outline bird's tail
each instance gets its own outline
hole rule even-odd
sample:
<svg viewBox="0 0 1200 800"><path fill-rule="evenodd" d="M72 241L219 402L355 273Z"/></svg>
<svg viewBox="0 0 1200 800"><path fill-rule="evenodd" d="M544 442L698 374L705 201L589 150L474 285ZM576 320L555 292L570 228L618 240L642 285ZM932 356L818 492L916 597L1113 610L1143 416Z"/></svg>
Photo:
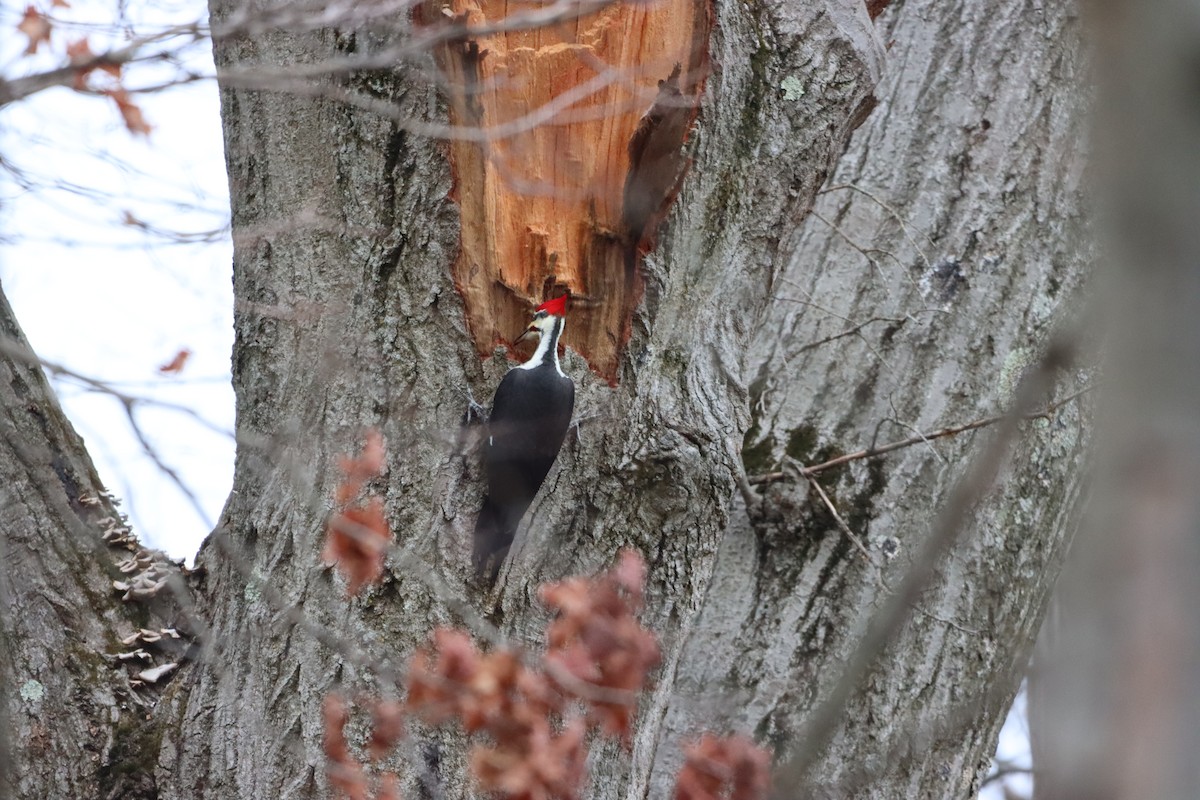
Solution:
<svg viewBox="0 0 1200 800"><path fill-rule="evenodd" d="M511 523L504 509L487 497L479 514L474 533L474 546L473 561L477 579L489 586L494 585L515 536L517 526Z"/></svg>

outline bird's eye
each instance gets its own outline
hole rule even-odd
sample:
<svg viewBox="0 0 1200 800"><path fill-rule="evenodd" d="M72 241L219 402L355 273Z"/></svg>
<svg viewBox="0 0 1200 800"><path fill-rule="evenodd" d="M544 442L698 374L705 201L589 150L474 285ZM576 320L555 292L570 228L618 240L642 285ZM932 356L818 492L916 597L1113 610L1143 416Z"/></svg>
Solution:
<svg viewBox="0 0 1200 800"><path fill-rule="evenodd" d="M535 320L542 319L547 316L547 312L543 310L544 311L539 311L535 312L534 317Z"/></svg>

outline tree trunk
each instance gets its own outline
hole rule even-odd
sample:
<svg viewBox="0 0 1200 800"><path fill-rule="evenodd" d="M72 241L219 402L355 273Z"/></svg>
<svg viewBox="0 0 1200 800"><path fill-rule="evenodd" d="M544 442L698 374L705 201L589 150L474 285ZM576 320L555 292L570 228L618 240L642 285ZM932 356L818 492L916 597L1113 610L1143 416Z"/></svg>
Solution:
<svg viewBox="0 0 1200 800"><path fill-rule="evenodd" d="M124 519L102 487L80 439L64 415L7 302L0 295L0 406L5 410L0 455L0 530L0 700L0 797L61 797L136 798L153 780L154 750L160 735L146 715L161 695L152 681L140 680L137 674L180 660L179 641L169 636L152 645L128 639L141 629L158 631L178 614L176 605L158 596L154 585L169 569L161 555L143 550L130 538ZM116 592L115 582L127 587Z"/></svg>
<svg viewBox="0 0 1200 800"><path fill-rule="evenodd" d="M652 243L640 242L642 294L612 382L568 349L563 366L577 381L578 434L569 436L495 591L485 595L470 579L471 533L480 498L479 471L461 421L469 396L489 397L509 363L501 354L480 360L452 274L468 207L443 143L411 133L412 121L445 121L445 104L427 78L432 56L383 69L336 72L292 93L247 88L257 70L368 58L398 43L394 30L276 32L217 40L235 244L237 459L233 494L198 559L197 594L207 645L200 660L181 669L157 710L144 775L161 797L325 797L319 702L330 691L375 691L434 628L489 616L511 640L538 647L546 615L534 598L538 583L607 566L623 546L643 552L650 567L645 623L662 637L665 666L640 710L631 755L609 746L592 753L589 798L667 797L684 740L703 729L749 731L786 761L811 748L793 794L960 797L978 788L1063 553L1084 439L1075 405L1026 426L1010 459L904 623L853 690L826 748L803 732L872 618L901 580L984 433L963 434L821 473L816 479L869 555L863 555L783 457L803 464L1001 412L1083 278L1087 254L1076 229L1079 120L1076 29L1069 9L906 2L872 23L860 1L731 3L713 3L707 78L686 148L691 165ZM319 555L341 455L354 452L371 426L388 438L388 474L379 484L398 543L383 582L352 601ZM469 797L461 740L418 730L403 765L407 797L436 780L440 797ZM238 4L217 0L214 26L234 20Z"/></svg>
<svg viewBox="0 0 1200 800"><path fill-rule="evenodd" d="M776 281L772 303L751 349L748 369L753 417L743 453L750 473L778 471L785 455L805 464L996 414L1008 406L1021 375L1034 365L1086 273L1089 254L1078 220L1083 119L1078 87L1079 31L1071 8L987 7L977 4L906 3L886 17L890 70L877 92L881 102L858 132L802 228L804 236ZM978 791L1061 563L1073 508L1080 493L1085 435L1076 405L1026 427L1000 477L985 493L951 552L941 559L920 600L851 694L823 753L811 755L807 783L819 797L966 797ZM812 746L803 739L814 706L842 680L846 658L909 569L935 519L989 433L981 432L917 445L815 476L871 557L864 557L807 485L775 484L737 512L722 545L714 584L683 655L667 729L682 736L702 725L750 730L782 751ZM1069 378L1053 394L1066 397L1080 387ZM717 716L713 687L722 687Z"/></svg>
<svg viewBox="0 0 1200 800"><path fill-rule="evenodd" d="M1200 779L1200 635L1193 612L1200 602L1200 362L1200 158L1195 145L1200 133L1196 71L1200 49L1200 11L1194 3L1143 4L1115 0L1093 4L1090 19L1098 66L1096 145L1106 261L1102 284L1105 327L1104 379L1098 409L1094 496L1058 591L1053 627L1039 655L1040 707L1035 718L1037 796L1059 800L1121 800L1145 797L1179 800L1195 796Z"/></svg>

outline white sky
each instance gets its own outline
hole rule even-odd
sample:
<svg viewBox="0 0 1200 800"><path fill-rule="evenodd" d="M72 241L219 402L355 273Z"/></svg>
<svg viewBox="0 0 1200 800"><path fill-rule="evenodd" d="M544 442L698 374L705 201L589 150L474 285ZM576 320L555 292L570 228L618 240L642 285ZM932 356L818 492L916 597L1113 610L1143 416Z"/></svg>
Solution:
<svg viewBox="0 0 1200 800"><path fill-rule="evenodd" d="M0 111L0 157L24 177L0 168L0 281L34 349L44 359L113 385L125 394L190 408L206 425L177 410L138 405L137 420L163 462L177 472L196 504L143 451L118 400L65 378L54 381L65 411L85 440L105 486L121 500L143 542L189 561L218 517L232 482L234 409L229 370L232 341L232 249L228 232L228 203L217 93L210 79L136 97L154 131L148 139L128 133L112 101L63 89L48 90ZM7 78L60 65L66 42L88 34L95 53L122 42L113 30L114 4L109 0L71 0L71 8L54 11L62 19L50 51L23 58L24 37L13 34L26 2L0 1L0 69ZM140 31L206 19L205 2L131 2L123 7L122 26ZM1005 724L998 755L1027 764L1029 748L1022 694ZM189 234L220 230L210 241L178 243L123 224L126 211L153 228ZM127 73L128 86L150 86L179 74L177 67L144 65ZM183 68L207 76L214 70L206 41L184 50ZM193 353L180 377L164 377L156 370L184 346ZM1007 784L1027 795L1030 780L1016 776ZM1004 800L998 783L980 795L985 800Z"/></svg>
<svg viewBox="0 0 1200 800"><path fill-rule="evenodd" d="M59 88L43 92L0 111L0 154L22 177L0 169L0 280L33 347L42 358L112 384L126 394L189 406L220 431L233 431L233 399L229 378L232 325L231 246L227 232L228 207L217 94L213 81L202 81L136 97L154 130L149 139L130 135L111 100ZM139 405L136 418L163 461L179 474L202 506L202 515L142 449L118 400L61 378L55 383L67 414L86 441L104 483L123 503L144 542L190 560L219 513L231 484L233 449L231 437L207 429L181 412ZM101 53L112 40L113 3L79 0L54 14L79 25L56 29L50 52L22 58L25 39L14 31L25 3L0 0L0 47L0 62L7 77L59 65L66 43L88 34L94 51ZM194 2L127 5L125 22L139 30L204 19L205 4ZM214 242L178 244L121 223L126 212L154 227L186 233L222 230ZM130 86L150 85L179 73L164 65L132 70L127 81ZM185 50L186 67L211 76L213 67L207 42ZM162 377L156 370L184 346L194 352L180 377Z"/></svg>

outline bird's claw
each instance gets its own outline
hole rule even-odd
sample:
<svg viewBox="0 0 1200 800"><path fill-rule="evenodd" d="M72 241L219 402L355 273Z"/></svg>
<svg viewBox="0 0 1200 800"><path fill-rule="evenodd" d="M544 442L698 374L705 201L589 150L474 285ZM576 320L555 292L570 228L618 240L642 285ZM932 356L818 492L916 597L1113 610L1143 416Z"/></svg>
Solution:
<svg viewBox="0 0 1200 800"><path fill-rule="evenodd" d="M489 415L487 408L476 401L470 388L466 388L467 407L464 412L462 423L465 426L487 421Z"/></svg>

